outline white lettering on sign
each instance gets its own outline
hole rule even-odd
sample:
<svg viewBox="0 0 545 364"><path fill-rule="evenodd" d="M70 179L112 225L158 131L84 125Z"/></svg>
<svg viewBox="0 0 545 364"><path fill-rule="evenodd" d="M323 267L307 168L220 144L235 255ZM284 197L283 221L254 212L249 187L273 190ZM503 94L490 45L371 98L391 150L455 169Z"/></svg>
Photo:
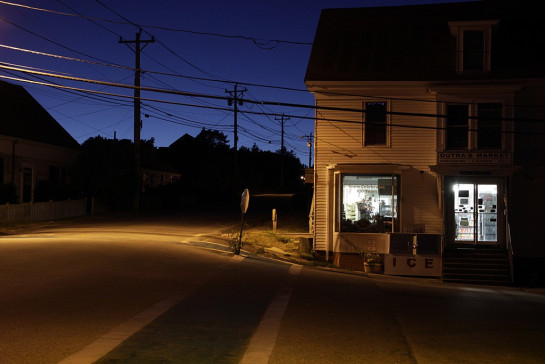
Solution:
<svg viewBox="0 0 545 364"><path fill-rule="evenodd" d="M512 165L512 153L508 152L439 152L437 158L437 164L482 164L505 165Z"/></svg>

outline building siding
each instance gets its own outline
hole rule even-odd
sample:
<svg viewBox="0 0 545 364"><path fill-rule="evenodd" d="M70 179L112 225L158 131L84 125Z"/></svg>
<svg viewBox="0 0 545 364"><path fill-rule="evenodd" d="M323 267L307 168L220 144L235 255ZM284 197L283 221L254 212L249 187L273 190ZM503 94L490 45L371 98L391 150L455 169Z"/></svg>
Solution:
<svg viewBox="0 0 545 364"><path fill-rule="evenodd" d="M327 250L328 195L327 180L328 166L342 164L388 164L403 165L408 168L402 174L401 197L401 231L410 231L415 224L425 225L425 232L442 233L442 220L438 190L437 177L428 167L436 163L436 145L437 107L434 99L431 95L421 96L416 99L386 99L379 97L372 99L360 97L329 97L316 95L316 104L318 108L315 135L315 158L316 178L315 191L316 229L315 250ZM389 104L390 118L390 146L363 146L362 113L345 110L336 110L320 109L330 107L335 108L361 110L363 101L376 101L387 100ZM399 113L431 115L425 116L399 115Z"/></svg>

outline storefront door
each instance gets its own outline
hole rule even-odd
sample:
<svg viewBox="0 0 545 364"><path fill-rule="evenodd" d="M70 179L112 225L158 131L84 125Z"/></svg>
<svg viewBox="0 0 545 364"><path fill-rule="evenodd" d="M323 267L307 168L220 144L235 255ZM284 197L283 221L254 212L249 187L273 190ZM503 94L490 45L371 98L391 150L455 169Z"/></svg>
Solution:
<svg viewBox="0 0 545 364"><path fill-rule="evenodd" d="M500 205L501 199L497 198L502 195L501 184L494 181L480 181L476 182L468 181L456 182L452 184L453 203L449 204L451 218L450 219L454 224L452 231L454 243L463 244L500 244L501 238L502 214L500 214Z"/></svg>

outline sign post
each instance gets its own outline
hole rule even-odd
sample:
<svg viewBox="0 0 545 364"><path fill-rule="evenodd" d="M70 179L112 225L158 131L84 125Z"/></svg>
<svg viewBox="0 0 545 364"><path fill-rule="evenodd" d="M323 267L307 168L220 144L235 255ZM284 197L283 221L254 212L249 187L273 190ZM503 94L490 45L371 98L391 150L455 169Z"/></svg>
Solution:
<svg viewBox="0 0 545 364"><path fill-rule="evenodd" d="M238 242L235 247L233 252L237 255L241 254L240 253L241 248L242 244L242 238L243 226L244 216L248 208L250 195L248 189L245 189L242 194L241 199L240 205L241 211L241 221L240 232Z"/></svg>
<svg viewBox="0 0 545 364"><path fill-rule="evenodd" d="M272 212L272 219L273 233L276 233L277 227L277 216L276 209L273 209Z"/></svg>

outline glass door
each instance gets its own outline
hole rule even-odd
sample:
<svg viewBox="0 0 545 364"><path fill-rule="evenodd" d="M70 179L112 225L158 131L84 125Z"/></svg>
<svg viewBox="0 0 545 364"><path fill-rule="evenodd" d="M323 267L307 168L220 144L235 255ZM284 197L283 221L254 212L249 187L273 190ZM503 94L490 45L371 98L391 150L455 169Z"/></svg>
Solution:
<svg viewBox="0 0 545 364"><path fill-rule="evenodd" d="M477 202L478 206L477 213L477 222L478 230L477 241L486 243L498 241L498 218L497 185L493 184L477 184Z"/></svg>
<svg viewBox="0 0 545 364"><path fill-rule="evenodd" d="M454 232L455 236L454 240L458 243L474 244L483 243L498 243L498 184L484 184L460 183L454 185L454 221L455 225Z"/></svg>
<svg viewBox="0 0 545 364"><path fill-rule="evenodd" d="M454 204L455 237L455 242L460 242L475 243L475 206L474 202L475 184L454 184L454 193L455 197Z"/></svg>

